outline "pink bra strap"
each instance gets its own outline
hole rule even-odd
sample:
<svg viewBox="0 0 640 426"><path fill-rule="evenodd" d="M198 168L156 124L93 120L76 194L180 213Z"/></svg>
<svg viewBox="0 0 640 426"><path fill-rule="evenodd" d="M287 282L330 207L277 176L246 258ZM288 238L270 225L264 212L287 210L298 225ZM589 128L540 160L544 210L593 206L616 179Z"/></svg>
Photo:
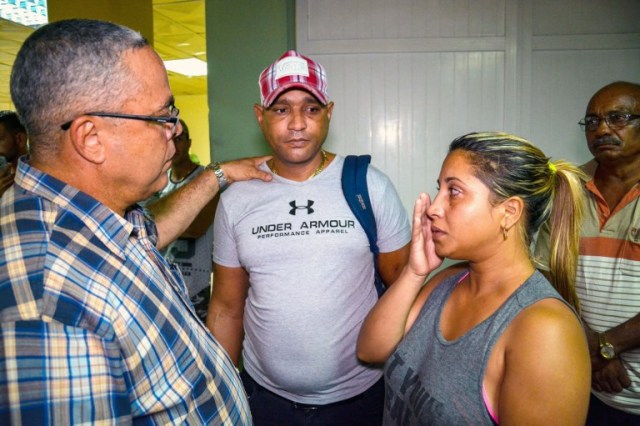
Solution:
<svg viewBox="0 0 640 426"><path fill-rule="evenodd" d="M484 385L483 383L482 390L482 394L484 403L487 410L490 416L496 424L499 424L498 415L493 410L488 401L488 396L487 398L486 390Z"/></svg>

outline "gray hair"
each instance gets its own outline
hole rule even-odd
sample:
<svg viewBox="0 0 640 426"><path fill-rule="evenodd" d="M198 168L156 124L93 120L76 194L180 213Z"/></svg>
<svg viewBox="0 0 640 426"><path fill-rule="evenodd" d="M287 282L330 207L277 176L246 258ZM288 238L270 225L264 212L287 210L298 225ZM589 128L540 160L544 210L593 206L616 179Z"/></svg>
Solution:
<svg viewBox="0 0 640 426"><path fill-rule="evenodd" d="M48 24L38 29L27 38L19 51L12 69L10 87L12 99L18 113L30 136L33 150L47 150L47 146L55 149L54 143L60 138L61 124L87 112L120 105L124 102L121 95L127 90L127 70L120 59L126 51L145 47L149 44L139 33L126 27L107 22L93 20L71 19Z"/></svg>

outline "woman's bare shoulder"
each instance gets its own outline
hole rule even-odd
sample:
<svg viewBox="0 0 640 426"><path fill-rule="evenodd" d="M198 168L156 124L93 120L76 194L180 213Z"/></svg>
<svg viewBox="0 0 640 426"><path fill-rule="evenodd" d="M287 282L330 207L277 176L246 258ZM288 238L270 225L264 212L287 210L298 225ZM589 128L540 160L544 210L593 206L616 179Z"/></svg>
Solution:
<svg viewBox="0 0 640 426"><path fill-rule="evenodd" d="M524 349L539 346L542 341L545 345L554 346L565 346L568 340L581 342L585 337L583 329L577 315L569 306L559 299L547 298L539 301L524 309L514 320L509 328L510 341L514 347Z"/></svg>

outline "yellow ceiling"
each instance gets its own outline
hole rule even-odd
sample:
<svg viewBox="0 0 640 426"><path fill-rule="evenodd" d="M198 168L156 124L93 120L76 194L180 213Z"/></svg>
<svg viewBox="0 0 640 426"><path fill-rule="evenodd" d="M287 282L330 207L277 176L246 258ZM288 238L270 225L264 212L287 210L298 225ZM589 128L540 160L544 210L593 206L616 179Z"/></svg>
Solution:
<svg viewBox="0 0 640 426"><path fill-rule="evenodd" d="M182 59L193 57L206 61L206 51L205 0L153 0L154 47L163 60ZM10 106L9 82L11 69L16 54L23 41L33 30L0 18L0 106ZM207 76L187 77L177 73L169 72L169 79L171 87L175 96L207 94Z"/></svg>
<svg viewBox="0 0 640 426"><path fill-rule="evenodd" d="M154 47L163 60L195 58L201 59L206 62L207 58L206 51L205 0L153 0ZM207 76L189 77L169 71L169 78L171 87L175 96L186 95L199 95L207 93Z"/></svg>
<svg viewBox="0 0 640 426"><path fill-rule="evenodd" d="M7 109L10 104L9 85L10 73L16 54L25 38L32 32L31 28L22 26L0 18L0 105Z"/></svg>

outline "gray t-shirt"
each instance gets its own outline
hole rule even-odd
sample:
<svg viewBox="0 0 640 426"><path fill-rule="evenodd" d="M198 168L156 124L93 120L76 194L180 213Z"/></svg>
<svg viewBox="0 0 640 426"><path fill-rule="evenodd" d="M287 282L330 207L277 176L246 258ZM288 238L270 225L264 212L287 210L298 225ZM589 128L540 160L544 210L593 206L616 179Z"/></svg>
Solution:
<svg viewBox="0 0 640 426"><path fill-rule="evenodd" d="M357 337L363 320L377 299L374 283L373 258L366 235L344 199L340 182L344 157L337 156L324 171L312 179L302 182L291 181L278 176L268 183L257 180L236 183L223 193L215 216L214 262L227 267L243 267L250 276L250 286L245 308L243 355L245 369L261 385L290 400L310 404L325 404L346 399L364 392L380 378L381 370L362 365L357 359L355 349ZM367 177L370 196L377 223L378 243L381 252L396 251L410 241L410 228L407 214L391 182L382 172L370 165Z"/></svg>

